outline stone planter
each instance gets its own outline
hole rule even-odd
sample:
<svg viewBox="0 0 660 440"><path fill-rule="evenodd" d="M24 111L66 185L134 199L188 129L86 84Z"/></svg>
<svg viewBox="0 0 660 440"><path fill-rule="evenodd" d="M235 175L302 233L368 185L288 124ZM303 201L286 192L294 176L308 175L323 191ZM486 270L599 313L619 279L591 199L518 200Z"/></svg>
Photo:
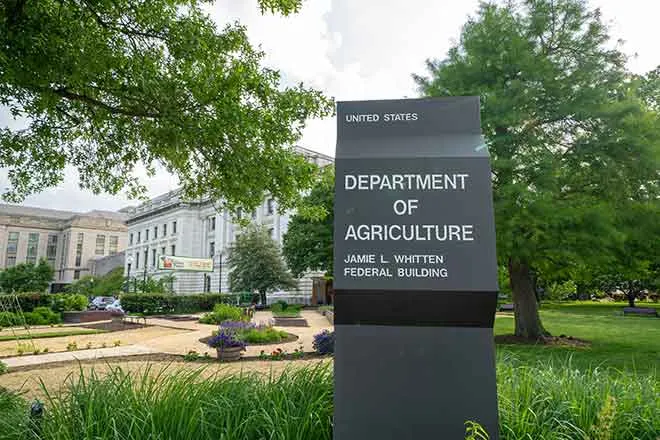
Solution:
<svg viewBox="0 0 660 440"><path fill-rule="evenodd" d="M273 321L275 326L286 327L307 327L308 325L305 318L299 317L274 317Z"/></svg>
<svg viewBox="0 0 660 440"><path fill-rule="evenodd" d="M334 325L334 311L327 311L326 310L325 315L328 320L330 324Z"/></svg>
<svg viewBox="0 0 660 440"><path fill-rule="evenodd" d="M112 319L112 314L108 311L91 311L67 311L63 312L63 319L64 323L83 323L99 321L103 321Z"/></svg>
<svg viewBox="0 0 660 440"><path fill-rule="evenodd" d="M220 361L234 361L239 360L244 349L243 347L226 347L222 348L216 348L217 356Z"/></svg>

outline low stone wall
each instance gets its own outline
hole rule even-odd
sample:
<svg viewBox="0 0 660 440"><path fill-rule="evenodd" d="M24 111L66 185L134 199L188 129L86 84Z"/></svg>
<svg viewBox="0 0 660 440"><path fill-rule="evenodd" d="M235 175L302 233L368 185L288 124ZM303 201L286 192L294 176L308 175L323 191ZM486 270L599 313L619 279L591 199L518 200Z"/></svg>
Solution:
<svg viewBox="0 0 660 440"><path fill-rule="evenodd" d="M282 327L307 327L308 325L307 321L301 317L292 318L286 317L274 317L274 325Z"/></svg>
<svg viewBox="0 0 660 440"><path fill-rule="evenodd" d="M101 311L96 310L92 311L67 312L63 312L63 319L64 323L82 323L100 321L111 320L112 316L111 312L107 311Z"/></svg>

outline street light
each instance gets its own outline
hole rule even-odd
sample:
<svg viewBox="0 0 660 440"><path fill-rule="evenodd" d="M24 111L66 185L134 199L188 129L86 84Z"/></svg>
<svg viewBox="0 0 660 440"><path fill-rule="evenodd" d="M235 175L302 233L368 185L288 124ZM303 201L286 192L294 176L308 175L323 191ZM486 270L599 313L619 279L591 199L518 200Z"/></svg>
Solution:
<svg viewBox="0 0 660 440"><path fill-rule="evenodd" d="M127 265L127 281L126 287L125 289L127 294L129 292L130 276L131 267L133 262L133 258L132 255L129 255L126 260L128 264Z"/></svg>
<svg viewBox="0 0 660 440"><path fill-rule="evenodd" d="M221 250L217 255L218 266L219 270L218 285L218 293L221 294L222 276L222 265L223 253Z"/></svg>

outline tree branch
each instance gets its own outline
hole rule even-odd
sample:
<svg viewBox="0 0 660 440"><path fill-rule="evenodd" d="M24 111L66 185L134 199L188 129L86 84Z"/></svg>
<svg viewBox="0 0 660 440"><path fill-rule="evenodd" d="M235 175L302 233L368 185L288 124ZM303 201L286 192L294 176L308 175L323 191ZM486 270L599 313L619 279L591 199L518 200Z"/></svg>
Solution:
<svg viewBox="0 0 660 440"><path fill-rule="evenodd" d="M47 89L49 90L57 95L69 100L81 102L88 104L94 107L102 108L110 113L136 117L144 117L157 118L161 117L161 114L147 111L145 110L130 109L119 107L115 107L94 98L88 96L75 93L70 91L65 88L58 88L56 89Z"/></svg>

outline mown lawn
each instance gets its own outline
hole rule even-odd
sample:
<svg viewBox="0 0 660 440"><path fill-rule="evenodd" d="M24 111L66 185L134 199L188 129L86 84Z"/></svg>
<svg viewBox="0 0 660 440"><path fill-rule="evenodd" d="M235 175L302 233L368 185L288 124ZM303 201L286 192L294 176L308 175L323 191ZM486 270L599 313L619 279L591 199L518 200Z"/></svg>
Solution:
<svg viewBox="0 0 660 440"><path fill-rule="evenodd" d="M587 348L558 346L530 346L498 344L497 349L499 358L514 357L526 364L541 364L556 361L564 362L570 359L571 365L579 369L611 368L641 373L657 374L660 366L660 318L629 316L623 316L622 311L627 304L620 303L564 302L562 303L543 303L541 309L541 318L544 326L554 336L565 335L588 341L592 344ZM514 317L498 316L495 325L495 335L514 333ZM660 304L652 304L640 303L640 305L654 307L660 309Z"/></svg>

